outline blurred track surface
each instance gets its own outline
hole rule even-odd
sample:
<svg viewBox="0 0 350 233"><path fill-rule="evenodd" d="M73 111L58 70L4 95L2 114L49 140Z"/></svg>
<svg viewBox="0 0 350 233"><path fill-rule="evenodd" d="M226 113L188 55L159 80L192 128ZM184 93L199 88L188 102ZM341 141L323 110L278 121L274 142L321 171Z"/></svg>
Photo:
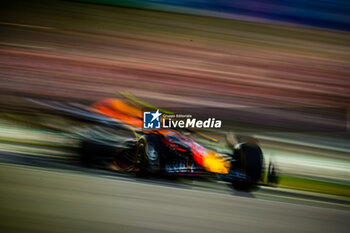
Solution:
<svg viewBox="0 0 350 233"><path fill-rule="evenodd" d="M308 232L348 232L350 212L340 210L299 205L209 192L184 189L117 179L108 179L85 174L73 174L57 172L44 169L34 169L18 166L0 164L0 181L2 185L0 192L0 228L5 232Z"/></svg>
<svg viewBox="0 0 350 233"><path fill-rule="evenodd" d="M321 207L333 208L346 210L350 210L350 200L348 197L344 197L311 192L300 191L280 188L275 188L267 186L262 186L253 190L255 192L246 192L233 189L232 185L226 182L220 181L212 177L178 177L154 176L150 176L147 178L141 178L137 177L133 174L128 174L116 172L112 169L105 169L89 168L81 165L81 163L73 157L69 158L40 156L32 156L27 154L13 153L1 153L0 155L0 162L5 163L23 165L41 169L52 169L67 173L80 173L93 175L99 177L145 183L149 183L163 186L212 192L226 194L231 194L244 197L257 198L264 200L270 200Z"/></svg>

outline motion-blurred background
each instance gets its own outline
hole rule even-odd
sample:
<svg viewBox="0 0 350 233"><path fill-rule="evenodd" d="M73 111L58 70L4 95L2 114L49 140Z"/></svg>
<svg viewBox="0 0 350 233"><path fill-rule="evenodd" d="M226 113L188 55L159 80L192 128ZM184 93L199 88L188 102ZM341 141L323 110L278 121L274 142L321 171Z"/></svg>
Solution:
<svg viewBox="0 0 350 233"><path fill-rule="evenodd" d="M345 0L322 1L310 0L259 0L231 1L191 0L187 1L165 0L139 0L40 1L30 0L24 1L4 0L0 8L0 147L3 160L7 160L11 153L41 157L68 158L75 155L76 142L68 130L72 123L44 111L27 99L49 100L76 103L87 105L101 98L116 96L119 91L131 93L141 99L163 108L192 110L198 116L208 116L208 112L218 119L223 119L224 128L219 132L210 132L218 136L227 132L251 135L259 140L267 161L276 161L280 174L280 188L307 191L350 198L350 163L349 114L350 92L350 2Z"/></svg>

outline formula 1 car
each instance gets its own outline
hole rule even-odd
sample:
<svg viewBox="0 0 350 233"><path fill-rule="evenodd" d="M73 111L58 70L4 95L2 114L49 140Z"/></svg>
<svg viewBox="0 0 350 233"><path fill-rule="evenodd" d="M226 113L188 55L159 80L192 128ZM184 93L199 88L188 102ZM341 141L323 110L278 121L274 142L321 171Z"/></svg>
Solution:
<svg viewBox="0 0 350 233"><path fill-rule="evenodd" d="M234 145L232 140L226 139L230 149L228 153L219 152L214 148L210 148L201 144L192 135L199 135L205 139L214 141L217 140L193 129L143 129L143 112L145 105L149 108L144 102L130 98L118 99L110 98L98 101L87 108L57 103L43 104L92 123L84 130L79 131L80 140L79 151L81 162L87 166L101 166L110 168L120 172L128 172L143 176L150 174L157 174L177 176L210 176L233 183L234 187L248 189L255 187L262 182L264 171L264 160L262 151L256 140L241 140ZM267 177L271 180L276 180L276 170L268 169Z"/></svg>

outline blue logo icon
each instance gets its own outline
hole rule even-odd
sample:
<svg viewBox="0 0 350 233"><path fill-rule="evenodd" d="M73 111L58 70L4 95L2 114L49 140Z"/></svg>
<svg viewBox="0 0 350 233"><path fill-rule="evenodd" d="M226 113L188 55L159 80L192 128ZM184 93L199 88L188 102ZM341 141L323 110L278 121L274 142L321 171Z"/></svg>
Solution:
<svg viewBox="0 0 350 233"><path fill-rule="evenodd" d="M161 114L158 109L157 111L149 112L143 112L143 128L148 129L159 129L161 124Z"/></svg>

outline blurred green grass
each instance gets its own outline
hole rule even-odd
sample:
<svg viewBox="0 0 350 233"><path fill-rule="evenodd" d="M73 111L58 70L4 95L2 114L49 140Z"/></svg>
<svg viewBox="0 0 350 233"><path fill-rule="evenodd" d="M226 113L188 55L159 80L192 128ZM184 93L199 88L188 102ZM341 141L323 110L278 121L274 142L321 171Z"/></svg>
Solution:
<svg viewBox="0 0 350 233"><path fill-rule="evenodd" d="M319 193L331 195L341 196L350 198L350 184L346 183L342 183L338 181L331 181L321 180L313 178L310 178L298 176L284 175L279 176L280 180L279 186L285 188L306 191Z"/></svg>

